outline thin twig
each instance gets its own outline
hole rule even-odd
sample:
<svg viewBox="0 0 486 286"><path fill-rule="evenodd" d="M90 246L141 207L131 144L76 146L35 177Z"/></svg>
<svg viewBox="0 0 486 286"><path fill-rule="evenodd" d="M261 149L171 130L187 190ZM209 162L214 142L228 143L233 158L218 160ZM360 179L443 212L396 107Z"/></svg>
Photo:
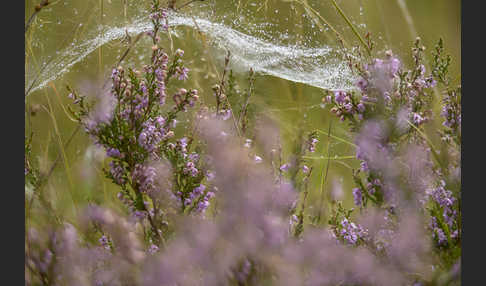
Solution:
<svg viewBox="0 0 486 286"><path fill-rule="evenodd" d="M36 75L34 79L29 87L25 93L25 97L27 97L33 88L40 76L44 70L54 59L52 56L51 60L50 58L47 63L43 65L43 66Z"/></svg>
<svg viewBox="0 0 486 286"><path fill-rule="evenodd" d="M24 33L26 34L32 22L35 17L40 11L41 10L35 10L33 14L30 17L25 26L25 31Z"/></svg>
<svg viewBox="0 0 486 286"><path fill-rule="evenodd" d="M41 177L39 181L34 189L34 191L30 199L29 204L29 208L28 210L30 214L30 212L33 201L34 196L38 193L43 184L48 181L48 180L52 174L55 168L61 159L62 156L60 152L46 175ZM64 148L66 149L80 129L80 125L78 125L66 142Z"/></svg>
<svg viewBox="0 0 486 286"><path fill-rule="evenodd" d="M308 14L314 14L312 15L316 16L334 32L338 40L338 42L341 42L343 46L347 46L350 47L350 46L344 39L338 31L324 18L304 0L299 0L298 3L302 4L306 10L312 12ZM316 23L318 23L319 24L320 23L316 21ZM308 16L313 16L311 15L310 15Z"/></svg>
<svg viewBox="0 0 486 286"><path fill-rule="evenodd" d="M118 61L114 68L119 67L122 62L128 55L131 50L134 46L140 39L144 33L142 32L136 36L135 40L130 43L128 48L125 51ZM104 83L103 86L103 90L106 86L106 84L111 80L107 79Z"/></svg>
<svg viewBox="0 0 486 286"><path fill-rule="evenodd" d="M174 10L179 10L195 2L199 1L203 2L201 1L206 1L204 0L191 0L183 4L179 7ZM174 3L175 5L175 0ZM172 9L174 9L173 7Z"/></svg>
<svg viewBox="0 0 486 286"><path fill-rule="evenodd" d="M335 157L313 156L303 156L302 158L306 159L321 160L335 160L350 159L354 159L357 157L355 156L349 155L351 156L343 156Z"/></svg>
<svg viewBox="0 0 486 286"><path fill-rule="evenodd" d="M229 68L229 63L231 54L229 50L227 51L227 55L225 58L225 64L223 72L221 79L219 91L217 95L217 99L218 101L222 94L225 87L225 77ZM225 94L226 103L230 109L231 115L237 134L241 137L241 133L239 128L238 123L234 115L234 113L228 98Z"/></svg>
<svg viewBox="0 0 486 286"><path fill-rule="evenodd" d="M246 99L241 111L240 112L237 122L239 127L240 125L243 133L243 135L246 131L246 127L247 128L245 119L247 115L248 107L250 98L253 92L254 86L254 72L252 68L250 68L249 75L249 86Z"/></svg>
<svg viewBox="0 0 486 286"><path fill-rule="evenodd" d="M48 0L42 0L39 4L35 6L35 10L34 12L30 17L27 22L25 26L25 29L24 34L26 34L32 22L35 17L42 9L50 4Z"/></svg>
<svg viewBox="0 0 486 286"><path fill-rule="evenodd" d="M56 59L55 57L51 57L42 67L35 76L34 79L25 93L25 97L27 97L30 93L34 86L37 82L43 71ZM69 37L65 37L61 44L57 47L57 50L60 50L62 46L64 46L68 41ZM79 27L80 26L76 26L72 31L72 32L65 34L68 35L73 35Z"/></svg>
<svg viewBox="0 0 486 286"><path fill-rule="evenodd" d="M340 7L338 5L335 0L331 0L334 6L337 10L339 14L340 14L356 36L367 51L369 56L371 56L371 51L369 47L356 29L355 27L344 13Z"/></svg>
<svg viewBox="0 0 486 286"><path fill-rule="evenodd" d="M351 142L336 136L329 133L330 132L325 133L327 132L321 130L317 130L317 132L327 135L328 135L328 137L335 139L339 141L350 145L354 147L357 147L357 145Z"/></svg>
<svg viewBox="0 0 486 286"><path fill-rule="evenodd" d="M322 206L324 199L324 191L323 186L326 181L327 183L327 178L329 169L330 161L330 139L331 135L332 119L329 124L328 135L327 155L328 159L326 167L325 175L324 180L321 180L321 187L320 202L319 211L318 222L322 221L321 220L322 210Z"/></svg>
<svg viewBox="0 0 486 286"><path fill-rule="evenodd" d="M406 4L404 0L398 0L396 1L407 23L412 40L414 40L418 37L419 37L418 33L413 22L413 20ZM436 98L440 98L440 93L438 89L437 85L433 87L434 95L435 93ZM424 60L425 62L425 66L427 70L430 70L430 66L429 62L425 56Z"/></svg>

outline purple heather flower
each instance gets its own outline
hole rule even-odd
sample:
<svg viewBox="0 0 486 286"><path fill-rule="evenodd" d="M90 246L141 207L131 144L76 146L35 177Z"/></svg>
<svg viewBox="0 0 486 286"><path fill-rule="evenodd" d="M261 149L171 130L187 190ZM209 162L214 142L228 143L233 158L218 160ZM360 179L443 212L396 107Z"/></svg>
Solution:
<svg viewBox="0 0 486 286"><path fill-rule="evenodd" d="M376 191L376 186L381 186L381 184L379 180L377 179L376 178L373 182L369 182L366 187L367 187L367 190L369 194L373 195Z"/></svg>
<svg viewBox="0 0 486 286"><path fill-rule="evenodd" d="M182 80L186 80L188 79L188 75L189 69L185 67L178 67L176 68L176 72L178 75L178 79L182 81Z"/></svg>
<svg viewBox="0 0 486 286"><path fill-rule="evenodd" d="M367 162L365 161L361 161L360 163L360 167L361 171L365 172L369 171L369 167Z"/></svg>
<svg viewBox="0 0 486 286"><path fill-rule="evenodd" d="M425 121L425 119L419 114L414 112L412 115L412 120L414 124L419 125Z"/></svg>
<svg viewBox="0 0 486 286"><path fill-rule="evenodd" d="M288 163L283 164L280 168L279 167L280 171L284 171L285 172L289 170L290 166L290 164Z"/></svg>
<svg viewBox="0 0 486 286"><path fill-rule="evenodd" d="M364 160L365 159L365 155L362 149L358 146L356 148L356 158L360 160Z"/></svg>
<svg viewBox="0 0 486 286"><path fill-rule="evenodd" d="M251 147L252 140L250 139L246 139L245 142L244 147L249 148Z"/></svg>
<svg viewBox="0 0 486 286"><path fill-rule="evenodd" d="M460 131L461 125L461 109L460 100L456 92L448 92L445 96L443 101L443 105L441 115L445 120L442 125L452 129L454 131Z"/></svg>
<svg viewBox="0 0 486 286"><path fill-rule="evenodd" d="M357 106L358 111L361 113L363 113L365 110L365 106L364 104L360 102Z"/></svg>
<svg viewBox="0 0 486 286"><path fill-rule="evenodd" d="M187 162L183 170L184 174L190 174L192 177L196 177L198 175L199 171L195 166L195 163L191 161Z"/></svg>
<svg viewBox="0 0 486 286"><path fill-rule="evenodd" d="M448 106L444 105L442 108L442 110L440 114L442 116L446 118L448 118L450 113L450 108L449 110Z"/></svg>
<svg viewBox="0 0 486 286"><path fill-rule="evenodd" d="M119 150L115 148L108 148L106 153L108 157L119 158L121 158L121 154Z"/></svg>
<svg viewBox="0 0 486 286"><path fill-rule="evenodd" d="M240 284L246 284L245 282L247 278L251 271L251 263L247 260L249 259L245 259L245 260L241 269L242 270L236 271L235 275L236 279L239 283Z"/></svg>
<svg viewBox="0 0 486 286"><path fill-rule="evenodd" d="M203 193L206 188L206 186L202 184L198 186L199 187L194 188L193 193L197 195L199 195L203 194Z"/></svg>
<svg viewBox="0 0 486 286"><path fill-rule="evenodd" d="M153 244L151 244L148 250L148 253L152 255L153 255L159 251L159 247Z"/></svg>
<svg viewBox="0 0 486 286"><path fill-rule="evenodd" d="M349 102L348 102L344 104L344 107L347 112L352 114L353 112L353 105Z"/></svg>
<svg viewBox="0 0 486 286"><path fill-rule="evenodd" d="M151 9L156 11L150 14L150 18L154 20L159 20L159 21L163 19L167 18L168 14L167 9L160 9L160 8L157 10L153 9L156 7L151 7L153 8Z"/></svg>
<svg viewBox="0 0 486 286"><path fill-rule="evenodd" d="M352 194L353 192L353 196L355 205L360 206L361 206L362 202L362 190L359 188L354 188Z"/></svg>
<svg viewBox="0 0 486 286"><path fill-rule="evenodd" d="M446 208L450 208L453 204L455 200L455 199L452 195L451 191L445 189L445 182L441 181L438 187L430 191L429 190L429 194L441 207Z"/></svg>
<svg viewBox="0 0 486 286"><path fill-rule="evenodd" d="M445 182L441 181L438 186L432 189L428 189L426 192L429 198L436 202L442 210L442 216L445 222L449 227L452 230L457 217L457 211L453 209L453 207L455 200L451 191L445 189ZM430 228L434 230L440 245L445 243L446 239L444 234L438 226L436 217L431 217Z"/></svg>
<svg viewBox="0 0 486 286"><path fill-rule="evenodd" d="M400 67L401 63L399 62L401 61L396 58L391 58L390 61L390 71L392 75L395 75L398 71Z"/></svg>
<svg viewBox="0 0 486 286"><path fill-rule="evenodd" d="M381 93L388 92L393 88L394 78L400 67L400 62L398 59L391 56L391 53L389 53L388 59L383 60L379 59L375 59L371 65L365 66L365 68L370 74L370 80L369 85L379 90Z"/></svg>
<svg viewBox="0 0 486 286"><path fill-rule="evenodd" d="M200 157L198 153L192 152L194 153L189 154L187 158L189 160L193 162L198 162Z"/></svg>
<svg viewBox="0 0 486 286"><path fill-rule="evenodd" d="M392 99L389 92L385 92L383 93L384 99L386 104L390 104L392 100Z"/></svg>
<svg viewBox="0 0 486 286"><path fill-rule="evenodd" d="M292 225L298 223L299 219L298 219L297 215L293 214L291 217L290 221L290 225Z"/></svg>
<svg viewBox="0 0 486 286"><path fill-rule="evenodd" d="M254 161L257 163L261 163L262 162L262 158L259 156L255 155L254 157Z"/></svg>
<svg viewBox="0 0 486 286"><path fill-rule="evenodd" d="M222 141L226 141L229 135L229 134L224 131L222 131L218 134L218 138L222 140Z"/></svg>
<svg viewBox="0 0 486 286"><path fill-rule="evenodd" d="M159 68L156 69L155 72L156 77L159 82L163 83L165 79L166 75L165 70L159 67Z"/></svg>
<svg viewBox="0 0 486 286"><path fill-rule="evenodd" d="M425 79L425 87L427 88L431 88L435 87L437 83L435 79L431 76L426 78Z"/></svg>
<svg viewBox="0 0 486 286"><path fill-rule="evenodd" d="M304 174L308 174L310 170L308 166L304 165L302 166L302 170Z"/></svg>
<svg viewBox="0 0 486 286"><path fill-rule="evenodd" d="M107 250L110 250L110 247L108 238L104 235L103 234L99 240L99 244L100 242L101 246Z"/></svg>
<svg viewBox="0 0 486 286"><path fill-rule="evenodd" d="M206 188L206 186L202 184L201 185L197 187L190 193L188 198L184 199L184 204L185 206L189 206L193 204L193 202L197 202L197 203L195 207L195 211L203 214L209 205L209 200L214 196L213 192L209 191L205 194L204 192ZM178 195L181 195L180 191Z"/></svg>
<svg viewBox="0 0 486 286"><path fill-rule="evenodd" d="M221 119L226 121L227 120L231 117L231 110L229 109L224 109L219 112L219 115Z"/></svg>
<svg viewBox="0 0 486 286"><path fill-rule="evenodd" d="M458 236L458 230L456 230L452 232L451 237L453 239L457 238Z"/></svg>
<svg viewBox="0 0 486 286"><path fill-rule="evenodd" d="M447 242L447 238L442 229L438 228L436 228L435 231L435 235L437 238L439 246L440 245L445 245Z"/></svg>
<svg viewBox="0 0 486 286"><path fill-rule="evenodd" d="M152 30L150 30L146 32L146 35L150 37L153 37L154 35L154 31Z"/></svg>
<svg viewBox="0 0 486 286"><path fill-rule="evenodd" d="M114 111L116 106L116 100L114 96L109 92L99 96L99 100L94 109L88 116L86 124L89 130L95 130L102 124L106 124L110 123L113 118Z"/></svg>
<svg viewBox="0 0 486 286"><path fill-rule="evenodd" d="M205 196L198 204L196 210L196 211L201 212L205 212L206 208L207 209L209 205L209 196Z"/></svg>
<svg viewBox="0 0 486 286"><path fill-rule="evenodd" d="M312 153L315 152L316 144L318 143L318 139L314 138L311 138L310 143L309 141L308 151Z"/></svg>
<svg viewBox="0 0 486 286"><path fill-rule="evenodd" d="M421 76L425 74L426 69L424 65L422 63L421 66L420 64L418 68L419 70L419 75Z"/></svg>
<svg viewBox="0 0 486 286"><path fill-rule="evenodd" d="M192 200L189 198L185 198L184 200L184 204L186 207L192 204Z"/></svg>
<svg viewBox="0 0 486 286"><path fill-rule="evenodd" d="M360 89L362 93L365 93L366 91L366 87L367 89L368 84L367 80L366 80L362 78L360 79L356 82L356 87L357 85Z"/></svg>
<svg viewBox="0 0 486 286"><path fill-rule="evenodd" d="M141 165L142 164L136 164L134 169L132 173L132 181L138 184L139 188L141 192L147 193L153 190L155 187L154 182L155 184L156 171L154 167Z"/></svg>
<svg viewBox="0 0 486 286"><path fill-rule="evenodd" d="M359 239L362 239L366 240L368 235L368 231L361 226L357 226L353 222L349 222L349 220L345 218L343 218L341 222L341 226L342 228L340 234L345 241L349 244L354 245L358 242Z"/></svg>
<svg viewBox="0 0 486 286"><path fill-rule="evenodd" d="M345 101L346 95L344 91L335 91L334 96L335 94L335 102L339 104L343 104Z"/></svg>
<svg viewBox="0 0 486 286"><path fill-rule="evenodd" d="M125 171L120 162L116 161L112 161L109 163L110 167L110 173L117 184L122 185L125 183L125 177L124 179L125 173Z"/></svg>
<svg viewBox="0 0 486 286"><path fill-rule="evenodd" d="M146 212L137 210L133 213L133 215L136 219L140 219L141 220L145 218L146 216Z"/></svg>
<svg viewBox="0 0 486 286"><path fill-rule="evenodd" d="M370 188L369 190L368 188L368 193L372 195L376 192L376 189L374 188Z"/></svg>
<svg viewBox="0 0 486 286"><path fill-rule="evenodd" d="M166 120L160 116L154 119L150 119L142 124L143 128L138 138L138 142L140 146L144 148L147 152L151 153L155 151L159 143L165 138L166 132L163 127Z"/></svg>
<svg viewBox="0 0 486 286"><path fill-rule="evenodd" d="M167 65L169 60L169 56L165 53L162 53L159 59L160 59L160 62L162 66Z"/></svg>
<svg viewBox="0 0 486 286"><path fill-rule="evenodd" d="M209 171L206 173L206 177L208 182L211 181L215 178L215 176L214 172Z"/></svg>
<svg viewBox="0 0 486 286"><path fill-rule="evenodd" d="M116 87L118 87L120 83L121 78L120 71L119 69L115 68L112 71L111 78L113 82L113 86Z"/></svg>
<svg viewBox="0 0 486 286"><path fill-rule="evenodd" d="M184 53L184 51L180 49L178 49L175 51L175 55L178 57L183 57Z"/></svg>

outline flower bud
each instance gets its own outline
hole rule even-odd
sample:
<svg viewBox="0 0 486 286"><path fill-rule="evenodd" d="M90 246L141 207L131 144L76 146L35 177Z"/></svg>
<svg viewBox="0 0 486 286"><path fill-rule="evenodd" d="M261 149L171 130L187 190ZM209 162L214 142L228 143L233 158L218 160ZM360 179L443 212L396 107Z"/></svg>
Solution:
<svg viewBox="0 0 486 286"><path fill-rule="evenodd" d="M184 51L180 49L177 49L175 53L176 56L181 57L184 55Z"/></svg>
<svg viewBox="0 0 486 286"><path fill-rule="evenodd" d="M168 138L172 138L174 135L174 131L170 130L172 131L167 132L166 137Z"/></svg>

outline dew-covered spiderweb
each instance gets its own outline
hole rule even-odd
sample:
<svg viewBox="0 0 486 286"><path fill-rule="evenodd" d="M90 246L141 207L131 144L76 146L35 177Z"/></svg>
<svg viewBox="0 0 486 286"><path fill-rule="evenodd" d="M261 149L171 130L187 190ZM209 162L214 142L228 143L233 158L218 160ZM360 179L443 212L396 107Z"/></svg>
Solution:
<svg viewBox="0 0 486 286"><path fill-rule="evenodd" d="M215 0L195 3L190 7L169 14L169 24L172 37L178 37L180 29L193 29L204 34L210 42L210 48L223 51L230 49L232 66L236 70L247 70L251 67L256 72L325 89L350 89L354 79L340 51L332 33L312 19L298 3L290 1L263 1ZM75 1L64 0L45 12L56 13L63 16L55 26L56 19L46 23L41 22L30 40L30 51L35 51L36 58L27 61L25 91L30 93L44 87L50 82L62 77L100 47L125 38L127 34L133 36L149 30L151 26L149 21L147 8L150 1L106 1L101 21L90 22L86 19L97 18L101 8L77 7ZM45 38L57 33L61 29L66 36L56 35L62 40L50 41ZM325 8L315 6L316 10L325 11Z"/></svg>

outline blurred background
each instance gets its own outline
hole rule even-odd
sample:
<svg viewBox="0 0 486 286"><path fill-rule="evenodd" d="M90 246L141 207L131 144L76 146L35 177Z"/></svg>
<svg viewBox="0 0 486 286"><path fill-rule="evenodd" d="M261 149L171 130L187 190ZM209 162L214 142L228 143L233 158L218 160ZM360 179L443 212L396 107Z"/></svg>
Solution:
<svg viewBox="0 0 486 286"><path fill-rule="evenodd" d="M187 24L170 27L170 37L162 34L162 44L169 52L179 48L184 50L185 63L191 70L189 79L183 86L197 88L206 104L214 102L211 86L219 82L223 68L226 44L237 48L242 39L250 41L249 46L232 54L231 65L240 90L248 88L248 67L268 60L265 70L256 68L255 95L250 101L255 111L274 120L281 131L284 160L288 155L299 131L328 130L332 120L332 135L352 141L345 125L329 112L329 108L319 106L327 88L349 87L351 82L338 50L334 28L349 46L359 46L359 41L329 0L207 0L189 5L178 11ZM68 84L84 94L96 94L125 50L147 23L149 0L57 0L37 14L25 36L25 72L26 108L25 133L27 137L33 132L33 157L43 172L47 172L57 157L61 159L44 189L54 209L61 215L71 216L73 204L100 203L119 208L116 197L117 188L105 178L101 170L103 164L97 160L99 153L82 130L74 135L72 143L64 147L77 125L66 111L70 102L66 88ZM444 40L446 50L452 57L451 74L456 84L460 83L461 65L461 2L453 0L342 0L337 3L362 36L369 32L376 43L373 54L378 57L386 50L392 50L408 67L411 60L411 46L416 36L420 36L427 49L426 56L431 62L431 52L440 37ZM349 207L353 205L351 191L353 184L350 169L358 167L358 162L353 159L335 160L309 160L308 165L315 166L310 187L310 209L317 207L316 202L321 190L331 191ZM328 142L331 156L354 156L354 149L351 145L335 140L330 141L321 133L315 156L327 156ZM122 66L142 67L150 53L151 43L144 37L134 45ZM302 75L297 74L299 67L292 67L292 53L302 53L307 64L301 68ZM25 0L25 22L30 17L40 0ZM330 77L321 81L312 79L310 84L302 83L317 72L318 77ZM263 49L268 54L257 56L247 49L253 45L257 52ZM312 55L324 46L331 51L325 55ZM321 180L329 161L328 181ZM316 63L322 64L322 70L305 70L309 67L315 69ZM281 66L290 66L291 73L282 72ZM432 123L430 136L437 141ZM177 0L178 7L187 1Z"/></svg>

